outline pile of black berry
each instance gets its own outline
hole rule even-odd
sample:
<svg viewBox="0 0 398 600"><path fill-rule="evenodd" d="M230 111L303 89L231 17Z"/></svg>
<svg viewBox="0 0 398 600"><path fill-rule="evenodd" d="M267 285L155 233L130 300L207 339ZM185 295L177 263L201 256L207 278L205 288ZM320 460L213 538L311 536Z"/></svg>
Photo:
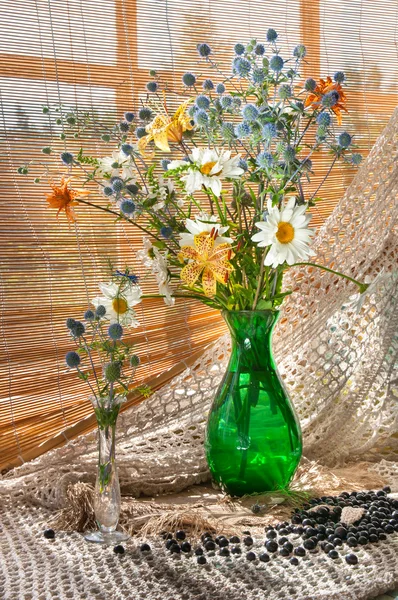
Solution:
<svg viewBox="0 0 398 600"><path fill-rule="evenodd" d="M386 495L392 491L387 487L375 492L344 492L335 497L330 496L313 499L301 509L295 510L290 521L267 527L263 548L260 552L249 531L245 531L241 537L235 535L230 537L220 535L215 537L208 531L201 536L201 543L193 548L184 531L177 531L174 535L169 532L162 532L166 549L172 554L184 554L195 558L198 564L205 565L212 556L229 557L242 554L249 561L268 562L277 556L284 557L293 565L299 565L299 559L309 554L323 552L332 560L336 560L344 553L346 563L353 565L358 564L358 557L352 549L386 540L388 535L398 531L398 501ZM361 518L353 524L347 524L341 521L342 510L347 507L362 508L364 512Z"/></svg>

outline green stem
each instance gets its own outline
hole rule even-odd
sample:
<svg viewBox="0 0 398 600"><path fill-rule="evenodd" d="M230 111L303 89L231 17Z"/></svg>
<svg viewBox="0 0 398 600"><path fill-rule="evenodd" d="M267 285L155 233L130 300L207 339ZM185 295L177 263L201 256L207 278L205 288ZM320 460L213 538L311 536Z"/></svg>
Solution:
<svg viewBox="0 0 398 600"><path fill-rule="evenodd" d="M349 276L334 270L318 264L310 262L299 262L292 265L284 267L287 268L297 266L312 266L331 273L337 275L350 281L357 285L361 294L370 286L365 283L361 283L361 282Z"/></svg>

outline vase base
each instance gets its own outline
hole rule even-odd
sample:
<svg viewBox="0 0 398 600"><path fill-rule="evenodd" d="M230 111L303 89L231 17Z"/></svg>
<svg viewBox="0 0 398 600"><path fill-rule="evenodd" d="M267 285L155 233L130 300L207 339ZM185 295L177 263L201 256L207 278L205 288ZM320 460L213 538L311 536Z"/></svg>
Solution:
<svg viewBox="0 0 398 600"><path fill-rule="evenodd" d="M108 545L113 545L129 539L129 535L120 531L115 531L107 533L104 533L98 530L94 531L90 531L84 534L84 537L87 541L95 543L100 543Z"/></svg>

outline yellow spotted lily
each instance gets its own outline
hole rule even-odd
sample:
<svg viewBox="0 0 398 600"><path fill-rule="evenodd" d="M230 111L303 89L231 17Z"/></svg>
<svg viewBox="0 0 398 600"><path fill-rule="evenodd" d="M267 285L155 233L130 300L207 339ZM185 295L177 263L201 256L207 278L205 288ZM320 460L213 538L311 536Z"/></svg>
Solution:
<svg viewBox="0 0 398 600"><path fill-rule="evenodd" d="M152 140L156 147L165 152L170 152L169 141L176 143L181 143L183 134L185 131L193 129L191 122L191 118L186 112L187 107L191 100L188 100L180 105L172 117L168 113L166 104L164 104L165 110L165 114L157 114L151 123L146 126L147 135L139 139L138 144L138 149L144 157L151 157L153 153L145 153L146 148Z"/></svg>
<svg viewBox="0 0 398 600"><path fill-rule="evenodd" d="M216 295L216 290L217 282L225 285L228 280L229 274L233 269L230 260L232 252L230 245L226 242L215 246L215 240L217 236L217 232L214 228L211 233L203 232L194 236L194 247L190 246L183 246L179 254L180 260L188 259L190 262L181 270L180 277L187 286L192 287L202 275L202 285L204 293L207 297L212 297Z"/></svg>

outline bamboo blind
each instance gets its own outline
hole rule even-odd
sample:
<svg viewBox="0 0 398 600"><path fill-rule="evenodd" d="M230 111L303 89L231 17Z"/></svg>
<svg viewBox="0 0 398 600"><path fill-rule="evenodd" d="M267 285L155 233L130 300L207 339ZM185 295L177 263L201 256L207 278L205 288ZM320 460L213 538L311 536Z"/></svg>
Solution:
<svg viewBox="0 0 398 600"><path fill-rule="evenodd" d="M94 425L85 386L64 367L64 355L71 346L64 324L68 316L79 318L97 292L97 282L106 279L106 257L111 257L120 269L126 264L139 271L134 252L141 244L141 233L123 225L115 226L110 217L79 206L77 226L70 226L46 207L47 183L33 185L33 175L25 179L16 173L21 163L40 157L41 148L48 145L63 150L58 134L42 111L43 104L60 103L92 110L104 117L120 118L125 110L131 110L148 78L148 69L155 68L172 84L177 84L186 70L205 75L205 66L197 61L195 44L206 40L218 54L221 64L230 65L232 44L256 36L263 40L268 27L274 27L280 34L283 56L299 41L306 45L309 52L304 75L318 78L342 69L347 73L349 115L344 120L344 127L355 134L355 140L364 156L386 123L397 102L398 61L397 52L398 1L392 0L114 0L2 0L0 7L0 87L1 170L0 359L0 469L20 464ZM137 308L142 326L132 333L142 360L137 379L158 388L225 330L218 314L199 304L179 301L174 309L166 308L161 300L147 300ZM319 225L329 213L352 177L352 170L335 168L322 195L325 201L314 210L315 223ZM320 156L321 166L313 184L315 188L326 170L326 156ZM100 154L107 154L97 141L91 140ZM152 281L144 283L146 293L155 288ZM136 394L129 403L142 400Z"/></svg>

